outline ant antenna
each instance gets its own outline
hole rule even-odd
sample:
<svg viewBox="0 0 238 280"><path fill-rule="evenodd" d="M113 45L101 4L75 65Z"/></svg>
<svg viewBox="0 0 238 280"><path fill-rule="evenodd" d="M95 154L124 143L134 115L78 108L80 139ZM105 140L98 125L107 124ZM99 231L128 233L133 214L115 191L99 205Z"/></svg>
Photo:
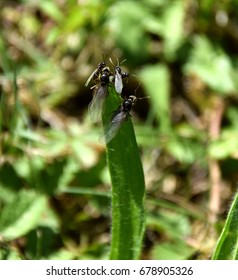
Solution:
<svg viewBox="0 0 238 280"><path fill-rule="evenodd" d="M125 59L121 61L123 62L120 63L118 58L116 58L117 62L117 66L119 66L125 62L127 60ZM111 58L109 58L110 61L113 66L115 66L115 65Z"/></svg>
<svg viewBox="0 0 238 280"><path fill-rule="evenodd" d="M126 59L122 60L120 64L118 59L117 57L118 66L122 64L126 61Z"/></svg>
<svg viewBox="0 0 238 280"><path fill-rule="evenodd" d="M114 64L110 56L109 60L114 67Z"/></svg>
<svg viewBox="0 0 238 280"><path fill-rule="evenodd" d="M141 84L142 83L138 83L138 85L135 90L135 96L136 94L136 93Z"/></svg>
<svg viewBox="0 0 238 280"><path fill-rule="evenodd" d="M138 97L137 98L136 93L141 84L142 83L138 83L138 85L136 89L135 90L135 94L136 98L142 100L140 99L145 99L150 98L150 96Z"/></svg>

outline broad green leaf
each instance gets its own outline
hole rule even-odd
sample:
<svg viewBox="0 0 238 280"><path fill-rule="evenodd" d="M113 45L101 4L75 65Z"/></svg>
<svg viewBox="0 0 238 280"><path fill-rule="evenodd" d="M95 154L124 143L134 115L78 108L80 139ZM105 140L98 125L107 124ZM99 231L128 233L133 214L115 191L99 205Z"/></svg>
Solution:
<svg viewBox="0 0 238 280"><path fill-rule="evenodd" d="M18 175L11 164L6 162L6 163L1 165L0 170L0 187L2 191L5 187L5 191L10 194L12 191L12 194L16 191L20 189L22 184L20 179L18 176ZM6 201L8 201L9 197L4 197L2 192L1 190L0 194L0 198Z"/></svg>
<svg viewBox="0 0 238 280"><path fill-rule="evenodd" d="M44 0L42 1L40 1L39 4L40 7L43 11L44 12L53 19L59 22L63 20L64 19L64 15L62 11L61 11L56 3L53 2L55 1Z"/></svg>
<svg viewBox="0 0 238 280"><path fill-rule="evenodd" d="M237 221L238 213L238 191L235 196L229 211L224 227L218 241L212 257L213 260L238 260L238 219Z"/></svg>
<svg viewBox="0 0 238 280"><path fill-rule="evenodd" d="M144 230L144 204L145 186L143 170L136 141L133 126L130 117L122 126L115 137L107 145L107 158L109 170L111 178L112 188L112 227L111 231L112 235L110 257L112 259L136 259L139 257L141 249ZM112 89L110 89L109 95L106 100L105 113L103 116L104 127L110 115L120 104L122 102L118 94Z"/></svg>
<svg viewBox="0 0 238 280"><path fill-rule="evenodd" d="M233 70L230 58L226 55L224 51L220 48L213 46L209 40L205 37L201 36L197 36L194 40L194 47L192 50L191 55L187 63L184 68L185 73L194 74L198 76L209 86L220 93L226 94L237 90L234 80L235 71Z"/></svg>
<svg viewBox="0 0 238 280"><path fill-rule="evenodd" d="M2 211L0 217L0 235L1 239L6 240L12 240L21 236L25 234L31 230L36 227L39 222L41 216L46 208L46 197L29 191L21 191L13 200L12 202L8 203Z"/></svg>
<svg viewBox="0 0 238 280"><path fill-rule="evenodd" d="M238 140L238 135L236 131L233 129L229 129L227 130L222 132L222 134L219 139L213 141L209 146L208 152L211 157L213 158L220 159L224 159L228 157L232 157L237 155L238 147L238 143L237 138Z"/></svg>
<svg viewBox="0 0 238 280"><path fill-rule="evenodd" d="M156 65L152 65L144 67L139 74L140 79L144 86L146 91L151 98L151 103L155 116L160 123L160 127L161 131L168 131L170 128L170 120L169 116L170 104L169 74L168 70L166 66L161 64Z"/></svg>
<svg viewBox="0 0 238 280"><path fill-rule="evenodd" d="M164 259L168 260L175 259L186 259L193 253L194 249L190 248L185 242L184 239L191 234L191 229L188 217L185 215L170 211L161 210L157 215L149 215L147 219L147 223L149 228L153 228L154 232L156 230L160 233L166 234L167 238L172 240L169 242L165 242L155 246L152 250L152 259Z"/></svg>
<svg viewBox="0 0 238 280"><path fill-rule="evenodd" d="M194 253L194 249L188 246L184 241L180 240L175 243L170 242L166 242L162 243L159 245L155 245L153 249L152 250L152 259L157 260L186 260Z"/></svg>
<svg viewBox="0 0 238 280"><path fill-rule="evenodd" d="M156 229L160 232L164 232L171 238L182 238L190 234L191 230L189 223L188 217L182 214L170 211L162 210L156 215L148 215L147 220L147 225Z"/></svg>
<svg viewBox="0 0 238 280"><path fill-rule="evenodd" d="M170 59L173 58L173 59L177 57L177 55L176 51L182 43L184 39L184 22L185 10L186 6L183 1L173 1L168 7L167 6L163 15L162 22L163 27L162 32L164 39L165 37L164 48L164 52L166 56Z"/></svg>
<svg viewBox="0 0 238 280"><path fill-rule="evenodd" d="M145 31L145 26L144 22L147 20L151 21L151 14L150 14L147 6L140 2L130 1L118 1L112 7L109 11L109 18L108 23L110 27L111 31L111 36L113 36L117 42L117 45L127 50L131 55L130 59L137 59L137 62L142 60L146 55L148 47L149 39Z"/></svg>
<svg viewBox="0 0 238 280"><path fill-rule="evenodd" d="M192 139L179 137L173 136L171 134L171 136L165 144L165 147L168 152L175 158L181 162L188 163L192 163L200 156L204 155L204 149L201 145L200 142L193 141Z"/></svg>

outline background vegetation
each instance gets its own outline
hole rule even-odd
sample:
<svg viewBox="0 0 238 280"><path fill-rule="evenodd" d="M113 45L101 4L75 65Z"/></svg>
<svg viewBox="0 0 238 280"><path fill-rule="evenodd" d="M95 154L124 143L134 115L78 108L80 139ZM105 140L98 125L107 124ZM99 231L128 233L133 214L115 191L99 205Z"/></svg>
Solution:
<svg viewBox="0 0 238 280"><path fill-rule="evenodd" d="M146 227L141 259L210 259L222 228L230 202L237 186L238 150L238 108L238 52L238 1L188 0L152 0L132 1L67 0L44 1L24 0L20 1L1 1L0 59L0 259L107 259L110 242L110 180L105 158L105 147L97 141L103 127L91 123L87 109L92 96L90 89L84 87L84 83L100 61L103 53L107 62L110 57L113 61L127 59L122 65L123 70L132 74L125 84L125 90L130 94L134 94L137 87L136 95L141 96L149 95L150 99L139 100L134 108L132 115L144 170L146 185Z"/></svg>

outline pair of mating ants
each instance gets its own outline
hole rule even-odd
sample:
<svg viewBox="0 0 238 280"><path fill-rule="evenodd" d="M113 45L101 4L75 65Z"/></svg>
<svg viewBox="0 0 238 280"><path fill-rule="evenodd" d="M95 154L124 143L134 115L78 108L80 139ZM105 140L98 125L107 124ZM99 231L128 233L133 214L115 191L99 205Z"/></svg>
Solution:
<svg viewBox="0 0 238 280"><path fill-rule="evenodd" d="M95 85L90 89L94 89L93 98L89 105L89 113L91 118L94 123L100 120L102 114L104 102L107 95L109 85L113 85L117 93L123 98L122 92L123 86L123 79L129 77L129 74L126 72L122 72L121 68L118 60L118 64L115 68L114 72L111 72L110 68L103 62L99 63L97 67L90 76L86 82L84 86L88 86L91 81L95 81ZM133 95L128 96L130 97L124 97L122 102L118 109L113 113L111 118L105 126L103 135L99 137L100 142L107 143L111 141L115 136L121 126L128 117L133 106L139 98ZM113 64L112 60L109 61ZM122 63L125 61L123 59Z"/></svg>

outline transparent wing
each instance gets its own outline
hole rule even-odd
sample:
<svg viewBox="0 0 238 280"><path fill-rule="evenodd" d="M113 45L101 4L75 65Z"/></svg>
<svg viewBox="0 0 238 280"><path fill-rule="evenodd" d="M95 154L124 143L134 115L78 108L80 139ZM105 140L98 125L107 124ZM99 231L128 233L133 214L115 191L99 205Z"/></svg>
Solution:
<svg viewBox="0 0 238 280"><path fill-rule="evenodd" d="M126 114L123 110L122 112L116 113L114 117L106 124L104 128L104 132L100 135L99 140L99 142L106 144L110 142L116 135L121 126L125 120L127 116L127 112Z"/></svg>
<svg viewBox="0 0 238 280"><path fill-rule="evenodd" d="M116 70L115 77L115 89L118 94L121 94L123 87L122 77L121 74L117 71Z"/></svg>
<svg viewBox="0 0 238 280"><path fill-rule="evenodd" d="M92 80L94 75L97 71L97 69L95 69L87 80L85 84L86 88L87 87L91 80Z"/></svg>
<svg viewBox="0 0 238 280"><path fill-rule="evenodd" d="M90 103L88 108L89 112L92 122L96 122L100 120L101 118L103 107L104 102L106 97L107 91L107 85L103 86L101 86L95 90L92 101Z"/></svg>

